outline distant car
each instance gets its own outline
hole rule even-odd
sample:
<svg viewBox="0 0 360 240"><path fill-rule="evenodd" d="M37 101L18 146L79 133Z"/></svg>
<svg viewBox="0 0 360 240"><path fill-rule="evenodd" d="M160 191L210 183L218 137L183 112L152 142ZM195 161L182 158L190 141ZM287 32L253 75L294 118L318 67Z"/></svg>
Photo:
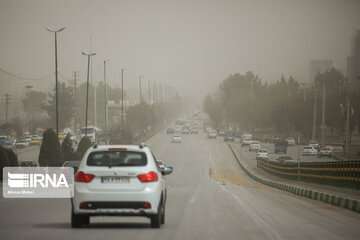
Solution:
<svg viewBox="0 0 360 240"><path fill-rule="evenodd" d="M21 138L23 140L29 143L30 144L32 140L31 136L25 136Z"/></svg>
<svg viewBox="0 0 360 240"><path fill-rule="evenodd" d="M249 151L252 152L256 152L261 149L261 146L259 142L253 141L249 146Z"/></svg>
<svg viewBox="0 0 360 240"><path fill-rule="evenodd" d="M310 141L308 145L313 147L318 150L320 149L320 144L318 142L311 140L313 141Z"/></svg>
<svg viewBox="0 0 360 240"><path fill-rule="evenodd" d="M284 156L280 156L276 159L277 161L282 163L287 161L291 161L295 160L291 157L287 155L282 155Z"/></svg>
<svg viewBox="0 0 360 240"><path fill-rule="evenodd" d="M235 140L234 136L232 136L234 135L230 133L226 133L224 136L224 141L226 142L230 141L228 142L234 142Z"/></svg>
<svg viewBox="0 0 360 240"><path fill-rule="evenodd" d="M196 128L192 128L190 131L191 134L198 134L198 130Z"/></svg>
<svg viewBox="0 0 360 240"><path fill-rule="evenodd" d="M15 148L15 144L13 140L9 137L5 136L0 136L0 145L5 148L14 150Z"/></svg>
<svg viewBox="0 0 360 240"><path fill-rule="evenodd" d="M16 140L15 147L18 149L20 149L28 147L30 144L30 143L27 139L23 138L22 139Z"/></svg>
<svg viewBox="0 0 360 240"><path fill-rule="evenodd" d="M253 144L253 140L249 139L246 139L242 140L241 146L249 146L252 142Z"/></svg>
<svg viewBox="0 0 360 240"><path fill-rule="evenodd" d="M307 156L314 156L318 154L318 150L313 146L309 145L308 146L304 146L302 155Z"/></svg>
<svg viewBox="0 0 360 240"><path fill-rule="evenodd" d="M277 154L287 154L287 152L288 142L285 140L279 140L274 142L274 153Z"/></svg>
<svg viewBox="0 0 360 240"><path fill-rule="evenodd" d="M32 135L30 145L41 145L42 141L42 137L37 135Z"/></svg>
<svg viewBox="0 0 360 240"><path fill-rule="evenodd" d="M173 128L167 128L166 133L169 134L174 134L175 133L175 129Z"/></svg>
<svg viewBox="0 0 360 240"><path fill-rule="evenodd" d="M295 138L291 137L288 137L286 140L288 145L296 145L296 141Z"/></svg>
<svg viewBox="0 0 360 240"><path fill-rule="evenodd" d="M220 136L225 136L225 131L221 130L218 132L219 137Z"/></svg>
<svg viewBox="0 0 360 240"><path fill-rule="evenodd" d="M190 134L190 130L187 128L183 128L181 132L183 134Z"/></svg>
<svg viewBox="0 0 360 240"><path fill-rule="evenodd" d="M217 138L217 134L216 131L210 131L208 134L208 138L211 139L216 139Z"/></svg>
<svg viewBox="0 0 360 240"><path fill-rule="evenodd" d="M241 135L241 137L242 141L247 140L252 140L253 136L253 135L249 133L245 133Z"/></svg>
<svg viewBox="0 0 360 240"><path fill-rule="evenodd" d="M321 157L331 157L333 153L333 147L331 146L324 146L323 148L322 146L318 152L318 156Z"/></svg>
<svg viewBox="0 0 360 240"><path fill-rule="evenodd" d="M174 135L172 138L172 141L170 142L175 143L181 143L182 141L182 137L178 135Z"/></svg>
<svg viewBox="0 0 360 240"><path fill-rule="evenodd" d="M268 151L264 149L259 149L256 154L256 160L265 160L269 159Z"/></svg>

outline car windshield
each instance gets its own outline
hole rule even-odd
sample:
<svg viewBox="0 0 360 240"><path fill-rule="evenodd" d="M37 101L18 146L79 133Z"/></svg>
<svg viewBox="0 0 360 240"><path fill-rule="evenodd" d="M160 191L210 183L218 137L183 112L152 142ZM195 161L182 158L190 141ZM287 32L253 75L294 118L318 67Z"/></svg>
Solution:
<svg viewBox="0 0 360 240"><path fill-rule="evenodd" d="M132 151L100 151L98 152L94 152L89 155L87 161L87 165L90 166L96 166L100 167L104 166L119 167L125 167L144 166L148 163L147 162L146 154L142 152Z"/></svg>

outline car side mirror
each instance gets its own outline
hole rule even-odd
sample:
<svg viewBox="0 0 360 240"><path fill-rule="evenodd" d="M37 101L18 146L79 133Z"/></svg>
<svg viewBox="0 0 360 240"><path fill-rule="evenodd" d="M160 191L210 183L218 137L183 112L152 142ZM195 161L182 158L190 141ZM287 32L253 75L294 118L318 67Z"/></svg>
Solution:
<svg viewBox="0 0 360 240"><path fill-rule="evenodd" d="M173 168L172 166L160 165L160 170L162 174L162 175L166 176L164 175L169 175L173 172Z"/></svg>

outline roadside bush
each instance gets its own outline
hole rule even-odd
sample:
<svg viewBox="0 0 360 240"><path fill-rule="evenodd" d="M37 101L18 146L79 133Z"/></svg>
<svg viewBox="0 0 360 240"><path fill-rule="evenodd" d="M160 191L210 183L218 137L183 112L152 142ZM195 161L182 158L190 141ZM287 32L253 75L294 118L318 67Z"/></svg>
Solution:
<svg viewBox="0 0 360 240"><path fill-rule="evenodd" d="M61 155L60 148L60 144L57 136L54 130L52 129L47 129L43 134L43 139L40 150L39 159L39 165L42 166L61 166L63 162Z"/></svg>
<svg viewBox="0 0 360 240"><path fill-rule="evenodd" d="M80 140L77 151L78 157L80 159L84 156L85 152L92 146L92 143L89 137L85 136Z"/></svg>

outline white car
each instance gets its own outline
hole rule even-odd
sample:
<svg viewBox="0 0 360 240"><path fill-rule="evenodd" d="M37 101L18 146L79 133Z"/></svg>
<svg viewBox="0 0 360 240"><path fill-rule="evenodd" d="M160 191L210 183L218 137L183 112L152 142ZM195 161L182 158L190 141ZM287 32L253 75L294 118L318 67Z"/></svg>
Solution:
<svg viewBox="0 0 360 240"><path fill-rule="evenodd" d="M181 143L182 141L182 137L178 135L174 135L172 138L172 141L170 142L175 143Z"/></svg>
<svg viewBox="0 0 360 240"><path fill-rule="evenodd" d="M212 131L208 133L208 137L209 139L213 139L217 138L217 132L213 130L214 131Z"/></svg>
<svg viewBox="0 0 360 240"><path fill-rule="evenodd" d="M249 146L252 142L253 144L253 140L249 139L243 139L241 145L242 146Z"/></svg>
<svg viewBox="0 0 360 240"><path fill-rule="evenodd" d="M160 163L154 156L149 147L142 145L105 145L99 146L95 145L88 149L81 161L78 169L75 175L74 194L72 199L71 222L71 227L79 227L89 224L91 216L141 216L150 218L152 228L158 228L165 223L165 209L167 194L165 180L163 176L172 173L173 168Z"/></svg>
<svg viewBox="0 0 360 240"><path fill-rule="evenodd" d="M304 146L302 155L307 156L313 156L318 154L318 150L313 146L309 145L308 146Z"/></svg>
<svg viewBox="0 0 360 240"><path fill-rule="evenodd" d="M252 152L256 152L261 149L261 146L259 142L255 141L254 141L250 144L249 149L249 151Z"/></svg>
<svg viewBox="0 0 360 240"><path fill-rule="evenodd" d="M264 149L259 149L256 154L256 160L265 160L269 159L268 151Z"/></svg>
<svg viewBox="0 0 360 240"><path fill-rule="evenodd" d="M295 138L291 137L288 137L286 140L287 144L290 145L296 145L296 141Z"/></svg>
<svg viewBox="0 0 360 240"><path fill-rule="evenodd" d="M16 140L15 147L18 148L25 148L29 146L30 144L30 143L27 139L23 138L21 139Z"/></svg>

